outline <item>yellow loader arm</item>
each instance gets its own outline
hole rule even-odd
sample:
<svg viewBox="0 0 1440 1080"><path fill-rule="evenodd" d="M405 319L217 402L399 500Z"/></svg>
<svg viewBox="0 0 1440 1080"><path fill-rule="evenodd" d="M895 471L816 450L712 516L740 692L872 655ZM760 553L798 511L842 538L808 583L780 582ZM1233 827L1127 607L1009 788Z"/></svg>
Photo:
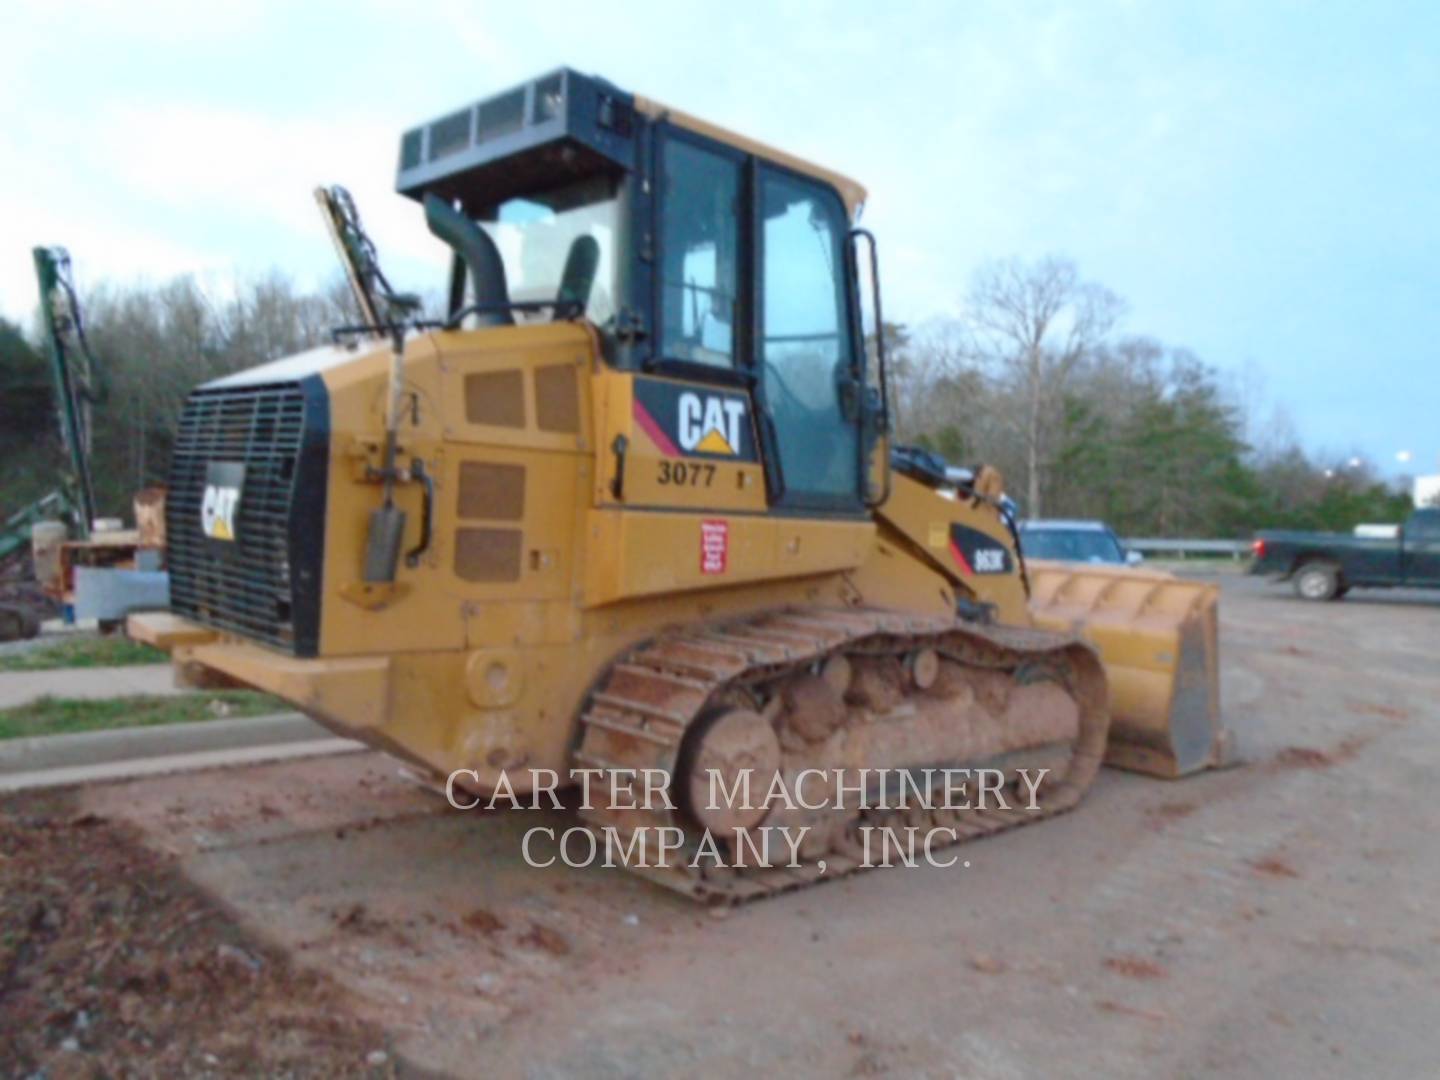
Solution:
<svg viewBox="0 0 1440 1080"><path fill-rule="evenodd" d="M993 497L1001 490L998 475L991 473L991 493L960 492L949 498L907 476L896 474L891 495L877 513L886 540L924 565L945 575L958 592L992 608L995 620L1004 625L1027 625L1081 637L1098 650L1107 676L1111 718L1106 764L1163 777L1177 777L1230 762L1234 737L1224 729L1220 713L1218 655L1218 588L1156 571L1126 567L1025 560L1030 589L1027 603L1012 538ZM989 546L1005 548L1006 558L989 573L951 548L956 537L981 536ZM901 560L891 559L885 573L897 577Z"/></svg>

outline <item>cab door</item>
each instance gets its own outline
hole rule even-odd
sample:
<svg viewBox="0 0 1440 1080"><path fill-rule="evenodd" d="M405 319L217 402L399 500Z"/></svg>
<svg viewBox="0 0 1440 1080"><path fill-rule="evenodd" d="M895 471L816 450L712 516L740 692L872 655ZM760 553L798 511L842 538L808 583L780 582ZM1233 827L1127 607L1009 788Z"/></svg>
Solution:
<svg viewBox="0 0 1440 1080"><path fill-rule="evenodd" d="M658 331L649 363L631 379L628 411L620 420L632 426L626 437L625 503L637 507L765 513L766 502L745 329L750 306L746 296L746 157L737 150L693 134L667 128L659 142L656 165L655 298Z"/></svg>
<svg viewBox="0 0 1440 1080"><path fill-rule="evenodd" d="M760 165L756 171L756 304L753 358L767 422L763 432L773 440L776 504L787 509L825 513L863 513L860 418L863 381L860 350L855 338L848 264L848 222L842 202L830 188L777 167Z"/></svg>
<svg viewBox="0 0 1440 1080"><path fill-rule="evenodd" d="M592 383L601 456L586 533L583 594L587 605L772 581L786 583L857 568L873 549L874 526L859 500L858 425L844 416L837 379L851 378L854 366L845 287L845 216L837 195L833 217L819 185L771 188L772 225L756 209L761 170L746 154L696 134L662 126L655 154L655 209L651 260L653 328L638 363L599 371ZM763 271L771 286L762 314L755 282ZM757 245L768 241L768 272L757 269Z"/></svg>

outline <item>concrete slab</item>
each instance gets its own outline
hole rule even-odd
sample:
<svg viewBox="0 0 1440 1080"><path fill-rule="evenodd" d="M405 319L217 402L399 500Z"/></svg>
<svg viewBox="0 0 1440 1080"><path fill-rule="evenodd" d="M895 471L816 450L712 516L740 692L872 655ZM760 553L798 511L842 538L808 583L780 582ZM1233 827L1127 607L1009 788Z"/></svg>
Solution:
<svg viewBox="0 0 1440 1080"><path fill-rule="evenodd" d="M365 749L361 744L349 740L331 737L317 740L165 755L151 758L133 759L90 765L80 765L27 772L0 774L0 794L57 787L85 786L203 770L231 768L298 759L352 753Z"/></svg>
<svg viewBox="0 0 1440 1080"><path fill-rule="evenodd" d="M0 672L0 709L26 704L43 696L94 699L136 695L171 695L191 692L175 686L170 664L159 664L101 668L64 668L36 671Z"/></svg>
<svg viewBox="0 0 1440 1080"><path fill-rule="evenodd" d="M273 715L215 720L14 739L0 741L0 775L68 767L105 764L118 761L246 747L312 741L329 737L331 732L299 713L281 713Z"/></svg>

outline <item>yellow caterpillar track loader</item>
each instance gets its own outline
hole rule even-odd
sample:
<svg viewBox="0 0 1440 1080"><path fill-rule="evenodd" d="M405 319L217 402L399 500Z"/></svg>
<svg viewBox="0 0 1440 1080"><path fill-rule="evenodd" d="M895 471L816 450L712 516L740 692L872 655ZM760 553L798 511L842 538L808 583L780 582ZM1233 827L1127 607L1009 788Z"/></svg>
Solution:
<svg viewBox="0 0 1440 1080"><path fill-rule="evenodd" d="M944 826L959 840L1073 807L1105 756L1110 731L1141 735L1165 772L1174 713L1213 751L1218 744L1213 603L1180 604L1181 582L1162 601L1115 608L1092 646L1085 605L1050 604L1044 627L1030 616L1025 565L993 469L956 489L917 455L890 455L883 353L867 362L861 295L881 322L873 238L854 225L865 191L850 179L565 69L403 134L397 190L422 204L429 229L454 251L446 312L427 322L388 287L344 193L319 192L366 323L337 332L337 344L208 383L191 393L178 428L167 513L172 612L132 618L131 635L169 650L185 680L232 680L273 692L324 723L481 795L581 769L612 778L660 769L666 799L581 809L590 827L645 849L653 829L673 829L688 847L717 834L723 847L773 824L806 825L800 858L739 869L650 859L644 872L698 899L742 900L863 866L860 832L878 823ZM1014 798L981 809L850 807L809 794L820 809L708 800L706 784L814 777L828 796L885 769L919 777L983 765ZM1114 727L1104 664L1112 652L1134 716Z"/></svg>

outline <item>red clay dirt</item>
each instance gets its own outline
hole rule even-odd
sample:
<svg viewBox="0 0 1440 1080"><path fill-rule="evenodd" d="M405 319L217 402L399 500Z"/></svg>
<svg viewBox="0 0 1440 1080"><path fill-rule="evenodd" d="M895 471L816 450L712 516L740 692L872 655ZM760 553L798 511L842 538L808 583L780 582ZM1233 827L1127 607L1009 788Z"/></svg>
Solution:
<svg viewBox="0 0 1440 1080"><path fill-rule="evenodd" d="M79 809L68 794L8 800L0 810L0 962L0 1058L7 1075L112 1076L134 1071L171 1076L243 1072L290 1076L390 1075L384 1031L355 1017L343 990L315 971L296 966L276 947L243 930L223 906L183 875L173 859L144 846L134 828Z"/></svg>
<svg viewBox="0 0 1440 1080"><path fill-rule="evenodd" d="M351 1074L365 1071L498 1077L797 1076L1012 1077L1296 1075L1429 1075L1440 1012L1440 807L1423 795L1440 764L1440 670L1434 661L1440 605L1399 595L1312 606L1247 580L1226 580L1222 611L1224 707L1251 765L1170 783L1107 770L1075 813L960 848L970 867L877 870L713 916L618 870L526 867L519 850L526 829L574 825L567 812L459 813L403 777L394 762L372 753L98 787L70 797L32 796L6 802L0 842L5 988L0 994L1 1059L51 1075ZM1298 636L1313 659L1276 651L1286 634Z"/></svg>

